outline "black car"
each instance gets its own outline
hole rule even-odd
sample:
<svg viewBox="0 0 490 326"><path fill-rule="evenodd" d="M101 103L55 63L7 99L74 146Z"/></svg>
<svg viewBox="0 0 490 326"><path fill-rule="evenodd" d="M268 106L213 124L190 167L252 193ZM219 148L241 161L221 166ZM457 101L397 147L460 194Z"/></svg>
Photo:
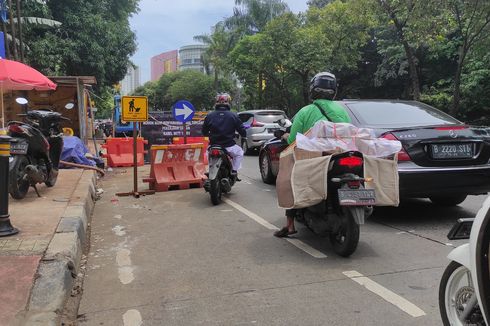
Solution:
<svg viewBox="0 0 490 326"><path fill-rule="evenodd" d="M378 137L400 140L403 147L398 157L398 168L400 179L400 197L430 198L433 203L451 206L463 202L468 195L487 194L490 190L490 128L469 126L445 113L421 102L411 101L368 100L345 100L337 102L345 107L351 118L354 125L374 129ZM259 153L259 165L262 178L265 183L274 183L278 170L280 152L288 145L276 138L264 144Z"/></svg>

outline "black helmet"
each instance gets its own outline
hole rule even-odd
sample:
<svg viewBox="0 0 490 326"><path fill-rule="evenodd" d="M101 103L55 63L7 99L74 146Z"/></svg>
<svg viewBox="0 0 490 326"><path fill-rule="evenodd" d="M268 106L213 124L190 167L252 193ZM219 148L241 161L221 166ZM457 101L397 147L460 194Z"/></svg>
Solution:
<svg viewBox="0 0 490 326"><path fill-rule="evenodd" d="M337 83L335 75L331 73L327 72L320 72L313 77L310 82L310 96L312 100L321 99L327 99L331 100L335 97L337 90Z"/></svg>

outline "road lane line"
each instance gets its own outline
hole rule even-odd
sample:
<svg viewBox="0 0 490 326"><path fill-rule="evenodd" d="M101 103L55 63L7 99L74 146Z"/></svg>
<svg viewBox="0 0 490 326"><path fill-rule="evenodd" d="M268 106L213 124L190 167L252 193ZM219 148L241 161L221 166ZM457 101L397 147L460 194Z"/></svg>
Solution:
<svg viewBox="0 0 490 326"><path fill-rule="evenodd" d="M424 311L409 301L384 287L372 280L367 277L356 271L346 271L342 273L348 277L355 282L363 286L370 291L376 294L388 302L394 305L411 316L414 317L420 317L426 315Z"/></svg>
<svg viewBox="0 0 490 326"><path fill-rule="evenodd" d="M261 225L265 227L270 230L279 230L279 228L272 224L267 221L261 217L242 206L226 198L223 198L223 201L249 217ZM283 238L287 241L301 250L318 259L327 258L327 256L321 252L315 249L298 239L292 238Z"/></svg>
<svg viewBox="0 0 490 326"><path fill-rule="evenodd" d="M139 311L134 309L130 309L132 310L128 310L123 316L123 325L126 326L139 326L143 324L141 315Z"/></svg>

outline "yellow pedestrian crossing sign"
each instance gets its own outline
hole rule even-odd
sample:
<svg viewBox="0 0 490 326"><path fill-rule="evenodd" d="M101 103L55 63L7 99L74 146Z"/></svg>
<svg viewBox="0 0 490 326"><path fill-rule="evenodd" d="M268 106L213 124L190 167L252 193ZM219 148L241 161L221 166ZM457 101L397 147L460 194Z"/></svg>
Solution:
<svg viewBox="0 0 490 326"><path fill-rule="evenodd" d="M122 109L122 120L126 122L143 122L148 120L148 98L145 96L123 96L121 101Z"/></svg>

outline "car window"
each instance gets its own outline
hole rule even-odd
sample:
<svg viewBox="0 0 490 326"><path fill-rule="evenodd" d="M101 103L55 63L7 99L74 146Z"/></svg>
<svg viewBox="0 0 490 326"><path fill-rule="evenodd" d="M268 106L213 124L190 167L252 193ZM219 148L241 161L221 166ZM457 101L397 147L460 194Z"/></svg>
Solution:
<svg viewBox="0 0 490 326"><path fill-rule="evenodd" d="M240 119L243 123L248 121L249 120L251 116L250 114L245 114L245 113L243 114L239 114L239 117Z"/></svg>
<svg viewBox="0 0 490 326"><path fill-rule="evenodd" d="M355 117L360 121L362 125L366 126L382 128L382 127L397 128L438 125L445 124L460 124L461 122L445 113L430 106L419 102L367 102L356 102L346 103L347 107L351 110Z"/></svg>
<svg viewBox="0 0 490 326"><path fill-rule="evenodd" d="M258 122L265 123L273 123L283 118L286 118L286 115L284 113L280 112L260 112L255 114L255 118Z"/></svg>

